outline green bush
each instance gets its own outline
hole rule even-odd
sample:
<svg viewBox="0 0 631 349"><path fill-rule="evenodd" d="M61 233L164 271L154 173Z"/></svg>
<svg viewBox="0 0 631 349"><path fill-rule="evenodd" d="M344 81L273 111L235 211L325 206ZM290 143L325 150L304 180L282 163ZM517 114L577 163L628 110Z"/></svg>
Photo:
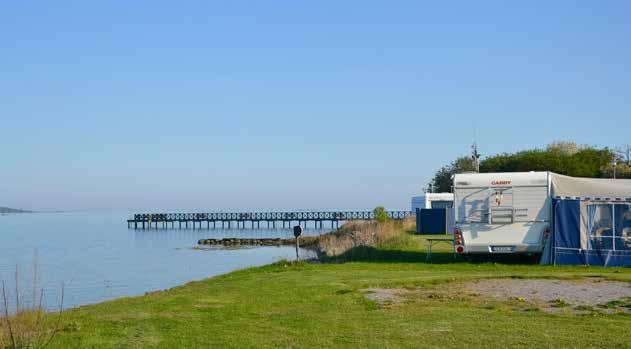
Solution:
<svg viewBox="0 0 631 349"><path fill-rule="evenodd" d="M380 223L384 223L388 221L389 218L387 213L384 207L380 206L378 207L377 207L373 210L375 218L376 221Z"/></svg>
<svg viewBox="0 0 631 349"><path fill-rule="evenodd" d="M559 141L548 145L546 149L534 149L494 155L484 158L480 164L480 172L484 173L495 172L511 172L550 171L565 175L577 177L612 178L613 174L612 160L617 159L616 178L631 178L631 164L626 162L626 152L616 153L607 147L603 148L584 146L580 146L572 142ZM463 156L438 170L430 183L434 192L451 192L452 178L453 174L474 171L474 165L470 158Z"/></svg>
<svg viewBox="0 0 631 349"><path fill-rule="evenodd" d="M578 177L605 177L606 175L603 170L611 166L614 155L612 151L607 148L601 149L583 147L574 153L562 152L553 148L546 150L538 150L540 149L522 151L511 154L501 154L489 157L482 161L480 168L481 172L516 172L539 171L550 171L566 175Z"/></svg>
<svg viewBox="0 0 631 349"><path fill-rule="evenodd" d="M450 164L439 169L430 182L431 187L433 192L441 193L442 192L452 192L452 176L457 173L470 172L475 171L475 165L471 158L464 156L458 158L452 162Z"/></svg>

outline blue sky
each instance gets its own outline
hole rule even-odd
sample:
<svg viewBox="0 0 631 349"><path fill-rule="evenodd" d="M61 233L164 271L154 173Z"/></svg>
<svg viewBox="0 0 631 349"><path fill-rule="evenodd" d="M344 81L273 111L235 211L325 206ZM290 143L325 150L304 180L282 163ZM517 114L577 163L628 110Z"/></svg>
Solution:
<svg viewBox="0 0 631 349"><path fill-rule="evenodd" d="M38 209L114 209L369 208L381 204L391 208L407 208L410 196L421 189L437 168L468 152L476 131L482 155L542 146L559 139L600 146L615 146L631 141L631 44L630 1L464 1L460 2L386 1L198 1L111 1L98 3L82 1L19 1L3 3L0 13L0 146L3 152L0 168L0 205Z"/></svg>

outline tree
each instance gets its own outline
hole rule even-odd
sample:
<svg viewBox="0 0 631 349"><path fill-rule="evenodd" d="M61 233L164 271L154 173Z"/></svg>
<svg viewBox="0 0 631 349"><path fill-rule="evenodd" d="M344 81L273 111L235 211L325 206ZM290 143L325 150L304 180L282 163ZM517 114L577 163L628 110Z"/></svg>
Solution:
<svg viewBox="0 0 631 349"><path fill-rule="evenodd" d="M389 218L387 213L384 207L382 206L378 206L380 207L377 207L373 210L376 222L383 223L387 222Z"/></svg>
<svg viewBox="0 0 631 349"><path fill-rule="evenodd" d="M615 155L611 150L607 148L599 149L591 147L578 147L576 152L573 151L573 146L567 146L568 142L559 147L558 142L554 143L545 150L538 149L522 151L511 154L506 153L489 157L481 162L481 172L516 172L539 171L550 171L571 176L580 177L608 177L606 168L611 167L611 163Z"/></svg>
<svg viewBox="0 0 631 349"><path fill-rule="evenodd" d="M452 176L457 173L470 172L475 171L475 165L472 160L472 159L466 156L463 156L458 158L447 166L444 166L437 171L430 183L434 192L452 192Z"/></svg>
<svg viewBox="0 0 631 349"><path fill-rule="evenodd" d="M547 147L547 151L552 152L556 152L567 155L572 155L577 153L580 149L578 145L574 142L568 141L557 141L550 143Z"/></svg>
<svg viewBox="0 0 631 349"><path fill-rule="evenodd" d="M626 144L617 148L616 152L622 159L627 165L631 165L631 144Z"/></svg>
<svg viewBox="0 0 631 349"><path fill-rule="evenodd" d="M614 153L613 159L610 163L603 166L602 171L604 173L603 177L610 178L614 177L614 170L613 161L615 161L615 170L616 178L623 179L631 179L631 162L629 158L631 155L631 145L624 145L626 146L619 147Z"/></svg>
<svg viewBox="0 0 631 349"><path fill-rule="evenodd" d="M624 162L618 162L616 168L616 178L621 179L631 179L631 165L629 165ZM604 174L603 177L608 178L613 178L613 170L614 170L612 165L610 165L602 169Z"/></svg>
<svg viewBox="0 0 631 349"><path fill-rule="evenodd" d="M540 149L526 150L513 153L504 153L488 157L480 162L480 172L484 173L497 172L512 172L549 171L575 177L602 178L613 178L613 160L617 160L616 173L616 178L631 178L631 153L631 146L627 146L614 152L608 148L599 148L587 146L578 146L575 142L561 141L556 141L547 146L545 150ZM460 157L450 164L439 169L430 182L434 192L450 192L452 188L452 175L475 170L475 165L470 157Z"/></svg>

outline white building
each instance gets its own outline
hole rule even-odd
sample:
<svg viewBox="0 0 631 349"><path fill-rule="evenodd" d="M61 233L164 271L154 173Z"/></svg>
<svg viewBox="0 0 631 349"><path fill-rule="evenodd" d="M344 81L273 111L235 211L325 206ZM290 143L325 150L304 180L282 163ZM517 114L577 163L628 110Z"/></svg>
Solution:
<svg viewBox="0 0 631 349"><path fill-rule="evenodd" d="M450 193L426 193L412 197L411 204L411 211L416 213L416 209L445 208L452 208L454 200L454 194Z"/></svg>

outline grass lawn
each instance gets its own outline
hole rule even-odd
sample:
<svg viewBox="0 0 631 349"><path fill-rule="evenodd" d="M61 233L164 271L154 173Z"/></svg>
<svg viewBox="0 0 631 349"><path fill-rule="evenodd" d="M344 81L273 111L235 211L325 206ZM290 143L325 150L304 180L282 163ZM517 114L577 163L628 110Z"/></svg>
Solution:
<svg viewBox="0 0 631 349"><path fill-rule="evenodd" d="M374 348L424 347L491 348L520 347L631 347L631 314L552 314L539 310L526 302L511 301L503 302L450 292L451 282L487 278L507 277L526 278L577 278L599 276L617 280L631 281L631 268L563 267L500 263L473 264L453 259L448 245L435 246L431 264L425 261L426 242L422 237L406 232L378 247L352 250L344 257L348 262L319 264L305 263L282 263L239 271L141 297L127 298L70 310L64 317L65 330L53 341L52 348L110 348L301 347L351 347ZM403 287L413 289L400 304L380 305L366 299L360 290L369 287ZM436 292L441 297L428 297L426 292Z"/></svg>

